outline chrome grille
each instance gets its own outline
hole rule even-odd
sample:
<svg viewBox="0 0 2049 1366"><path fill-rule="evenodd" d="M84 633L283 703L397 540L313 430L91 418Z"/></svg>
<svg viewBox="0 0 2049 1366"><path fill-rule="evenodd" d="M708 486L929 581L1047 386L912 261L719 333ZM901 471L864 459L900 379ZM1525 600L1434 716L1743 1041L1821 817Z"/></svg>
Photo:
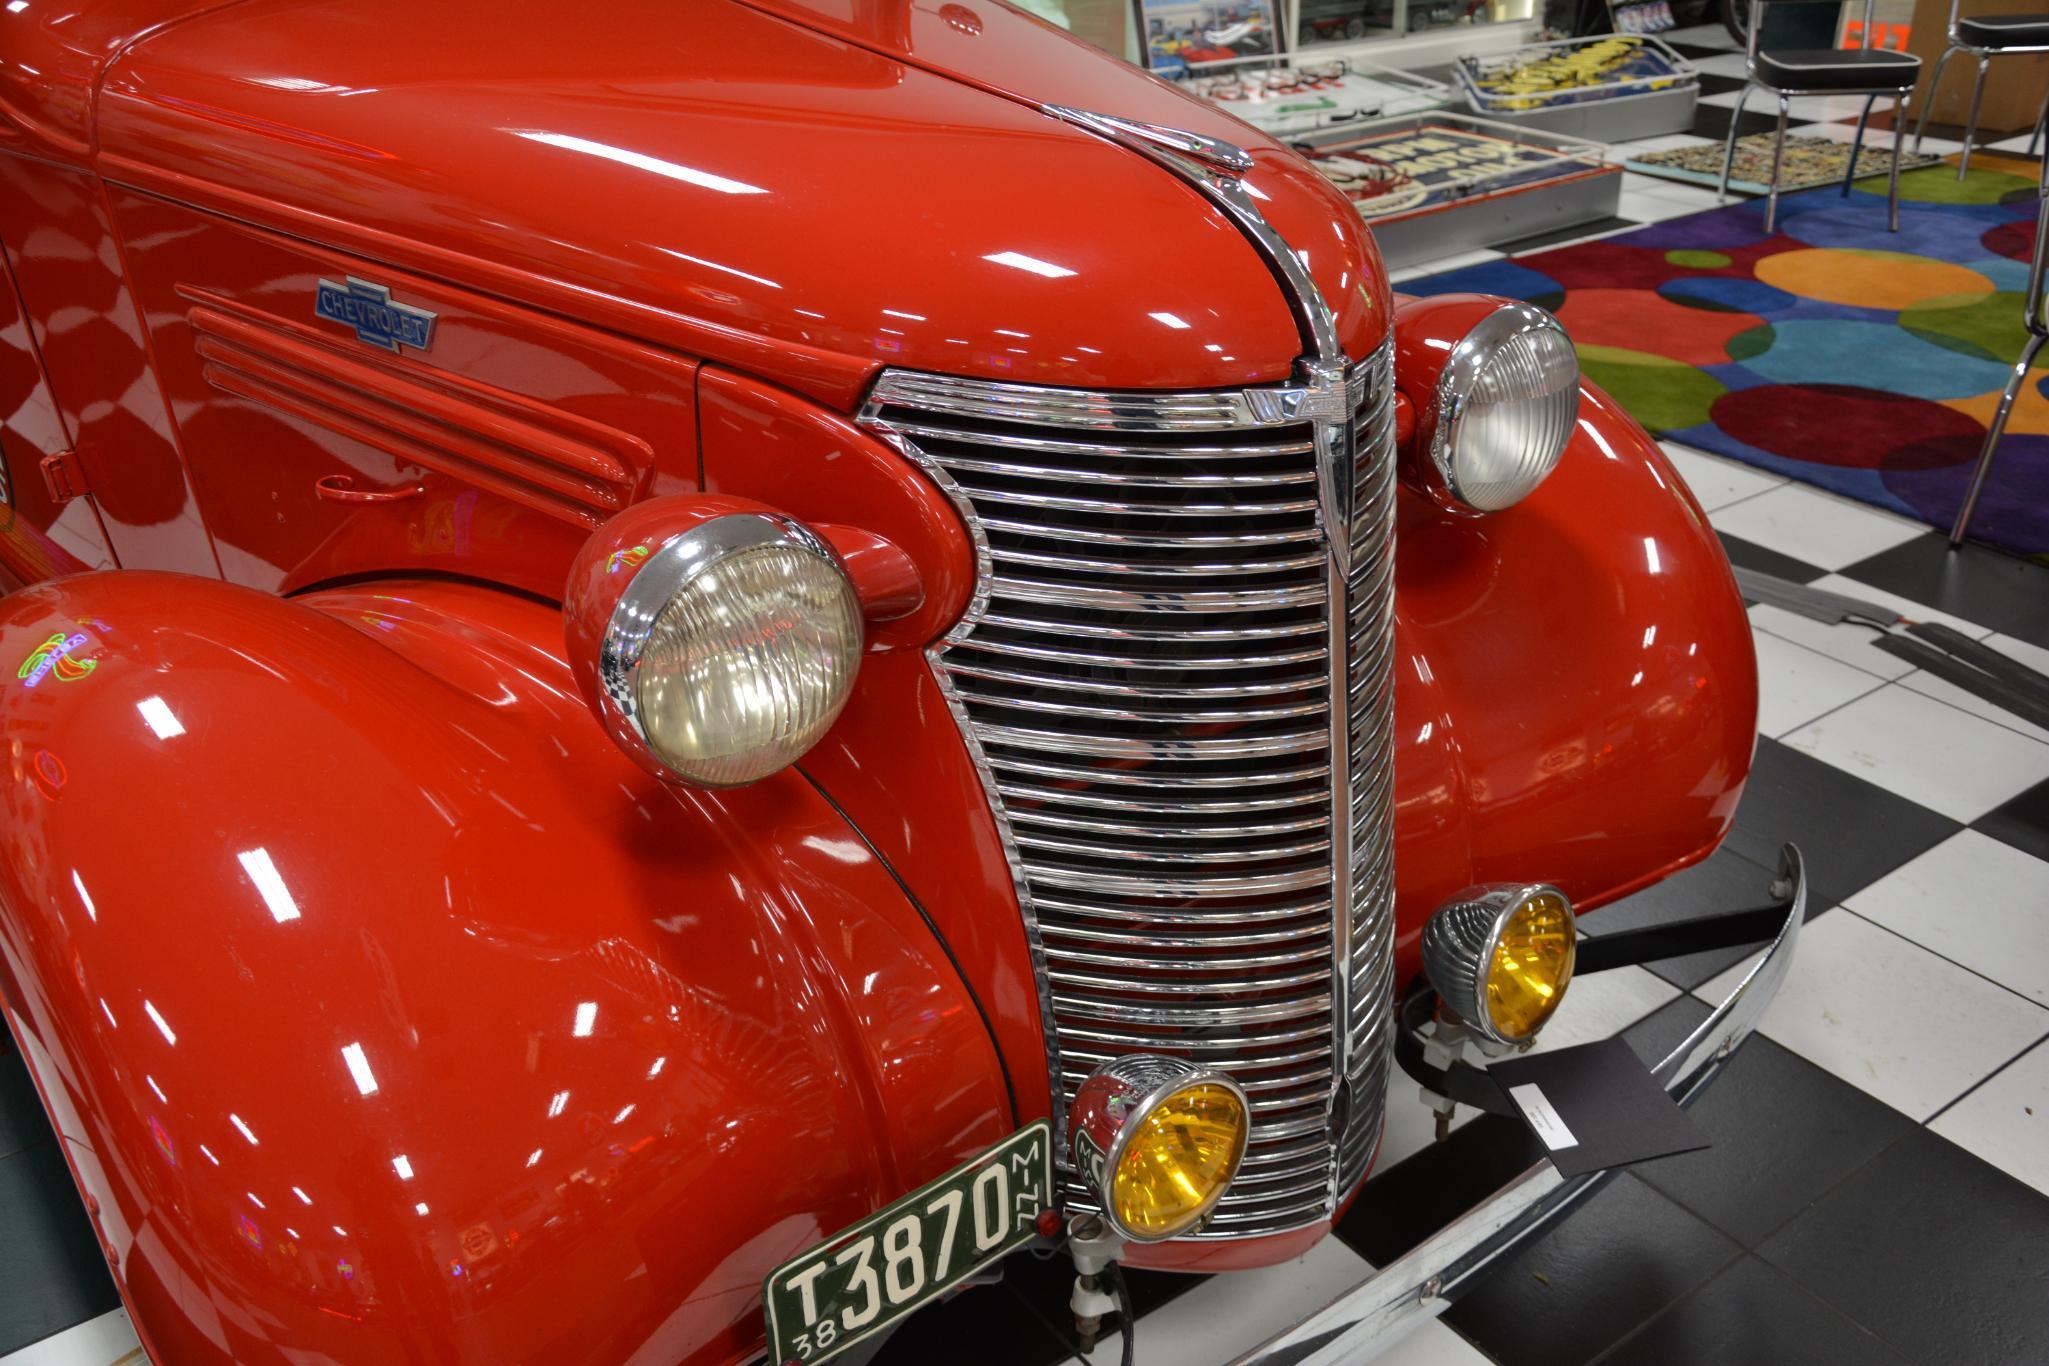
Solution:
<svg viewBox="0 0 2049 1366"><path fill-rule="evenodd" d="M862 417L947 487L967 518L981 563L976 600L930 659L978 760L1010 855L1038 969L1057 1103L1064 1107L1093 1066L1130 1052L1182 1055L1230 1072L1250 1096L1254 1126L1243 1172L1200 1237L1251 1236L1323 1219L1362 1171L1378 1132L1385 1081L1391 962L1390 656L1392 456L1388 351L1351 370L1351 568L1340 578L1323 517L1314 426L1294 416L1284 388L1192 393L1108 393L1009 385L893 371L880 378Z"/></svg>

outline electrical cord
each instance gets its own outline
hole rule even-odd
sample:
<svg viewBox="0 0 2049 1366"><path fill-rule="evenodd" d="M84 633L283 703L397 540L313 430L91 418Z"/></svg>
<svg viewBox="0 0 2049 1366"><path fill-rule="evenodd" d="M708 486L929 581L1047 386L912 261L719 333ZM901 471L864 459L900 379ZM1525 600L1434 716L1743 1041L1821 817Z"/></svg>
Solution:
<svg viewBox="0 0 2049 1366"><path fill-rule="evenodd" d="M1111 1276L1113 1292L1117 1299L1123 1320L1122 1327L1123 1340L1121 1366L1134 1366L1136 1317L1133 1304L1121 1265L1113 1262L1107 1268Z"/></svg>

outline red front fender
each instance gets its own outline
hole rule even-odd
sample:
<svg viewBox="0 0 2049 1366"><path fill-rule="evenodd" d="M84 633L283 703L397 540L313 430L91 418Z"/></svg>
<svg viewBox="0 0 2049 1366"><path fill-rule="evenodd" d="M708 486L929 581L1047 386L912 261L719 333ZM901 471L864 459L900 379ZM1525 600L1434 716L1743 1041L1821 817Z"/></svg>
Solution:
<svg viewBox="0 0 2049 1366"><path fill-rule="evenodd" d="M640 773L604 736L572 688L553 608L473 587L420 583L328 592L292 602L196 579L118 572L60 581L0 601L0 721L7 745L0 852L0 989L146 1344L158 1361L729 1361L759 1348L759 1280L782 1259L994 1141L1014 1123L987 1028L928 928L854 830L794 771L734 793L678 792Z"/></svg>
<svg viewBox="0 0 2049 1366"><path fill-rule="evenodd" d="M1613 900L1708 855L1726 834L1748 773L1756 739L1757 673L1748 620L1725 553L1701 509L1648 434L1603 392L1586 384L1576 427L1556 472L1520 505L1481 518L1449 514L1404 489L1397 514L1396 765L1398 981L1413 977L1421 924L1446 897L1472 882L1553 881L1583 909Z"/></svg>

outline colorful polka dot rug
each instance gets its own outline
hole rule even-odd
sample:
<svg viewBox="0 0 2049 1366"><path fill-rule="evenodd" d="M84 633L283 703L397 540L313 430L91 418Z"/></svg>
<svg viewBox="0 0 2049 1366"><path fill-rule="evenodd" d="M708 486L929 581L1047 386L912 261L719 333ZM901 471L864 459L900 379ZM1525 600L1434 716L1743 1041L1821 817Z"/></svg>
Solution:
<svg viewBox="0 0 2049 1366"><path fill-rule="evenodd" d="M1485 292L1526 299L1554 310L1578 344L1584 371L1659 436L1759 466L1948 529L1960 503L2003 387L2027 340L2021 309L2038 205L2034 162L1979 154L1961 183L1951 162L1902 174L1900 232L1886 231L1886 181L1881 177L1781 197L1776 232L1764 233L1762 200L1739 202L1601 239L1460 269L1398 286L1411 294ZM1971 530L1972 536L2025 556L2049 557L2049 368L2036 368L2022 387Z"/></svg>

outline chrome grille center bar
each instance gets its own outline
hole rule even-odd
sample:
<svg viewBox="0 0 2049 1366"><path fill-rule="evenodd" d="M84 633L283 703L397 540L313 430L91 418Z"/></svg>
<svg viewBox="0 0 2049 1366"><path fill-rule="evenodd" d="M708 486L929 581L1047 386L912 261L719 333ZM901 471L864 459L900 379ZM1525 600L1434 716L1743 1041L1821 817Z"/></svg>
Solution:
<svg viewBox="0 0 2049 1366"><path fill-rule="evenodd" d="M1389 356L1386 348L1345 376L1349 571L1337 571L1318 463L1327 448L1289 389L1147 394L1035 388L891 370L880 377L861 419L920 465L957 500L977 547L979 588L967 614L929 656L979 767L1008 852L1037 968L1054 1094L1060 1113L1093 1066L1134 1051L1182 1056L1232 1073L1252 1099L1254 1125L1244 1172L1199 1238L1278 1232L1324 1219L1361 1172L1377 1135L1385 1080L1391 946L1389 731L1391 428ZM1077 1183L1069 1204L1089 1206Z"/></svg>
<svg viewBox="0 0 2049 1366"><path fill-rule="evenodd" d="M978 764L1006 846L1037 974L1063 1164L1066 1107L1092 1067L1128 1052L1172 1053L1233 1074L1252 1102L1251 1135L1242 1171L1198 1237L1244 1237L1283 1231L1325 1219L1363 1173L1381 1126L1392 1023L1392 345L1353 366L1307 264L1266 219L1244 175L1257 165L1250 152L1215 138L1050 104L1045 114L1133 151L1184 182L1227 217L1271 270L1303 339L1293 383L1214 392L1099 392L884 371L861 417L952 493L978 547L978 589L968 612L929 657ZM1091 1195L1070 1179L1069 1205L1088 1209Z"/></svg>

